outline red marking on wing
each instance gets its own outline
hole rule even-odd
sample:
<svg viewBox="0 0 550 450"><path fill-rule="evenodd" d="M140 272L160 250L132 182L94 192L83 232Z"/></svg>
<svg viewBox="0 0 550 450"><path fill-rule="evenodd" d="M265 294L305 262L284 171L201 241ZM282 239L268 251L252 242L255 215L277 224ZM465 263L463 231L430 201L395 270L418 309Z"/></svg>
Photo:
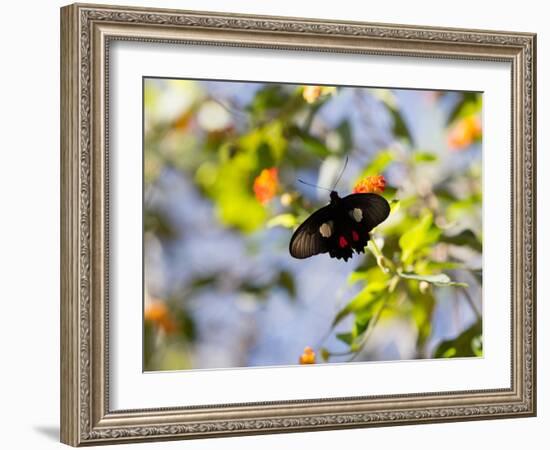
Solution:
<svg viewBox="0 0 550 450"><path fill-rule="evenodd" d="M357 241L359 240L359 236L357 232L353 230L352 231L352 237L353 241Z"/></svg>
<svg viewBox="0 0 550 450"><path fill-rule="evenodd" d="M344 247L348 246L348 242L344 236L340 236L339 240L339 244L340 248L346 248Z"/></svg>

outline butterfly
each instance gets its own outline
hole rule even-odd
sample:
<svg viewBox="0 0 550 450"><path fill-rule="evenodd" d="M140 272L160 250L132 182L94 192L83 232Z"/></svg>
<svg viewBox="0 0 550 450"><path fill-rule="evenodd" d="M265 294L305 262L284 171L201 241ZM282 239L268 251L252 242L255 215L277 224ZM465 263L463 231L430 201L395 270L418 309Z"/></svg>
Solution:
<svg viewBox="0 0 550 450"><path fill-rule="evenodd" d="M372 193L354 193L342 198L333 189L330 194L330 204L314 212L296 229L290 241L289 248L290 253L294 258L303 259L318 254L328 252L331 258L343 259L346 261L353 256L353 252L362 253L370 238L370 233L372 229L384 221L390 213L390 205L382 196Z"/></svg>

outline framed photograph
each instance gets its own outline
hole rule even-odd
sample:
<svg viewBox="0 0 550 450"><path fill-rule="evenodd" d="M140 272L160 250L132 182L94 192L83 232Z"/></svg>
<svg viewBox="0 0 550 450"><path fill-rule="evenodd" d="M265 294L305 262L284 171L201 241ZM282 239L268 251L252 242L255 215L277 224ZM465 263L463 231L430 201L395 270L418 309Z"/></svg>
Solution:
<svg viewBox="0 0 550 450"><path fill-rule="evenodd" d="M455 29L75 4L61 8L61 233L61 441L74 446L83 445L532 416L536 414L535 282L536 270L536 110L536 36L532 33Z"/></svg>

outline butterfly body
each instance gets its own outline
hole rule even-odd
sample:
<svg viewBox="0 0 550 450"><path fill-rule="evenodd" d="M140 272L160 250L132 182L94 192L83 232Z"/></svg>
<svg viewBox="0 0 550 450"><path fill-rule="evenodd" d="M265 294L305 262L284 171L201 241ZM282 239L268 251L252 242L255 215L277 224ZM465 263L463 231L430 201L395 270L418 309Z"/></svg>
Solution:
<svg viewBox="0 0 550 450"><path fill-rule="evenodd" d="M357 193L341 198L336 191L331 191L330 198L330 204L316 211L298 227L291 238L289 249L291 256L302 259L321 253L329 253L330 257L347 260L353 256L353 252L362 253L370 238L370 231L388 217L390 210L388 202L381 196L371 193Z"/></svg>

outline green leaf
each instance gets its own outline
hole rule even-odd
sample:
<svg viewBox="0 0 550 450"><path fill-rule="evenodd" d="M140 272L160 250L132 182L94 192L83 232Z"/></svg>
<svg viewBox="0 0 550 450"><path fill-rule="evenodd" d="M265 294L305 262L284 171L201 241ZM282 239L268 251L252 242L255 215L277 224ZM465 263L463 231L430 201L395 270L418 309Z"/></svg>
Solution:
<svg viewBox="0 0 550 450"><path fill-rule="evenodd" d="M295 281L293 276L290 272L286 271L281 271L278 279L277 284L286 291L290 298L295 299L297 294L296 289Z"/></svg>
<svg viewBox="0 0 550 450"><path fill-rule="evenodd" d="M252 186L254 179L261 172L259 152L270 156L269 150L263 139L263 134L257 130L248 134L239 141L239 151L231 158L227 159L219 165L209 168L212 172L208 178L209 182L201 186L213 201L216 215L220 222L229 227L233 227L244 233L253 232L263 225L267 217L266 208L255 198Z"/></svg>
<svg viewBox="0 0 550 450"><path fill-rule="evenodd" d="M459 233L451 236L443 234L440 239L443 242L458 246L467 246L481 253L482 251L482 244L478 238L471 229L465 229Z"/></svg>
<svg viewBox="0 0 550 450"><path fill-rule="evenodd" d="M352 334L356 337L358 337L364 333L368 327L370 322L373 316L358 315L355 320Z"/></svg>
<svg viewBox="0 0 550 450"><path fill-rule="evenodd" d="M333 153L331 151L320 139L297 127L292 127L290 133L294 135L300 139L304 149L317 156L321 158L325 158Z"/></svg>
<svg viewBox="0 0 550 450"><path fill-rule="evenodd" d="M413 144L413 139L411 134L402 116L399 112L397 108L393 108L388 106L388 109L394 121L393 128L393 133L398 137L406 139L409 143Z"/></svg>
<svg viewBox="0 0 550 450"><path fill-rule="evenodd" d="M349 333L338 333L336 334L336 338L348 345L351 345L353 342L354 338L353 334L348 332Z"/></svg>
<svg viewBox="0 0 550 450"><path fill-rule="evenodd" d="M353 137L351 127L348 120L343 120L336 130L339 134L341 138L341 147L338 149L339 153L346 153L352 148L353 144Z"/></svg>
<svg viewBox="0 0 550 450"><path fill-rule="evenodd" d="M392 91L388 89L372 89L368 91L385 105L393 119L393 132L395 136L407 139L411 143L413 143L412 137L408 128L406 125L404 120L399 111L398 100Z"/></svg>
<svg viewBox="0 0 550 450"><path fill-rule="evenodd" d="M271 286L263 284L264 285L259 285L254 282L246 281L240 284L240 290L244 293L248 294L256 300L262 300L262 301L266 300L268 295L271 290Z"/></svg>
<svg viewBox="0 0 550 450"><path fill-rule="evenodd" d="M429 261L425 260L420 264L415 265L415 273L424 273L428 272L429 273L438 272L446 270L464 269L464 264L462 263L450 261ZM422 267L422 270L418 270L419 267Z"/></svg>
<svg viewBox="0 0 550 450"><path fill-rule="evenodd" d="M281 85L274 84L268 85L257 91L251 103L247 109L256 115L261 116L266 110L280 108L284 106L288 99L288 95L283 92Z"/></svg>
<svg viewBox="0 0 550 450"><path fill-rule="evenodd" d="M450 358L455 357L457 352L456 348L452 347L450 347L442 353L440 357L443 358Z"/></svg>
<svg viewBox="0 0 550 450"><path fill-rule="evenodd" d="M432 331L432 317L436 302L435 298L431 292L422 292L417 284L416 286L409 286L409 295L412 305L411 315L417 328L417 347L421 348L427 340Z"/></svg>
<svg viewBox="0 0 550 450"><path fill-rule="evenodd" d="M482 330L481 321L477 321L473 325L466 329L455 338L441 342L434 352L434 358L457 357L463 357L482 356Z"/></svg>
<svg viewBox="0 0 550 450"><path fill-rule="evenodd" d="M187 354L182 348L184 348L181 344L173 343L163 348L159 353L158 368L155 370L183 370L192 368L190 359Z"/></svg>
<svg viewBox="0 0 550 450"><path fill-rule="evenodd" d="M358 180L372 175L378 175L382 173L395 159L394 152L390 149L386 149L378 152L374 158L368 165L364 171L361 174Z"/></svg>
<svg viewBox="0 0 550 450"><path fill-rule="evenodd" d="M145 209L144 214L144 224L143 222L144 230L153 233L159 238L164 239L173 239L178 237L178 232L174 226L171 223L168 218L163 212L149 209Z"/></svg>
<svg viewBox="0 0 550 450"><path fill-rule="evenodd" d="M470 215L472 211L477 211L480 207L482 199L480 194L473 194L468 197L452 202L448 207L446 211L446 216L448 221L453 222L460 219L466 215Z"/></svg>
<svg viewBox="0 0 550 450"><path fill-rule="evenodd" d="M179 330L181 334L185 338L190 341L194 341L197 336L197 332L195 323L192 316L186 311L181 309L177 309L174 313L176 320L179 325Z"/></svg>
<svg viewBox="0 0 550 450"><path fill-rule="evenodd" d="M367 273L366 271L354 271L349 274L349 275L347 280L348 284L352 285L360 281L362 281L366 279Z"/></svg>
<svg viewBox="0 0 550 450"><path fill-rule="evenodd" d="M388 280L388 276L384 273L376 266L374 266L367 270L360 270L351 272L348 278L347 282L351 285L361 281L368 282L379 282L386 283Z"/></svg>
<svg viewBox="0 0 550 450"><path fill-rule="evenodd" d="M429 163L436 162L438 159L437 155L433 153L429 152L418 152L418 151L413 153L413 161L416 163Z"/></svg>
<svg viewBox="0 0 550 450"><path fill-rule="evenodd" d="M288 143L286 138L284 135L284 128L281 120L274 120L263 127L263 135L265 143L269 146L270 152L273 159L273 163L269 163L270 166L279 163L282 159L286 151Z"/></svg>
<svg viewBox="0 0 550 450"><path fill-rule="evenodd" d="M482 98L481 94L473 92L465 92L461 101L458 102L453 110L449 116L447 123L449 124L455 121L455 120L481 111L482 105Z"/></svg>
<svg viewBox="0 0 550 450"><path fill-rule="evenodd" d="M190 284L190 288L194 290L196 289L200 289L209 287L213 284L216 283L220 274L212 274L214 275L209 275L201 277L194 278Z"/></svg>
<svg viewBox="0 0 550 450"><path fill-rule="evenodd" d="M483 341L482 334L478 336L474 337L471 342L471 346L475 356L479 357L483 356Z"/></svg>
<svg viewBox="0 0 550 450"><path fill-rule="evenodd" d="M389 201L390 207L390 213L394 213L398 211L399 211L401 203L400 200L394 199Z"/></svg>
<svg viewBox="0 0 550 450"><path fill-rule="evenodd" d="M398 275L403 278L427 282L432 284L436 286L455 286L468 287L468 284L464 283L457 282L453 282L448 275L444 274L445 273L430 275L421 275L410 273L399 272Z"/></svg>
<svg viewBox="0 0 550 450"><path fill-rule="evenodd" d="M364 282L368 280L369 276L372 272L368 270L366 271L360 270L358 271L354 271L349 274L347 281L349 285L352 285L359 282Z"/></svg>
<svg viewBox="0 0 550 450"><path fill-rule="evenodd" d="M285 136L285 132L282 120L273 120L261 127L253 128L245 134L240 136L236 144L242 158L247 157L250 168L257 170L277 165L283 158L288 146L288 142ZM235 153L235 149L231 150L226 143L222 147L223 151L223 155L231 155Z"/></svg>
<svg viewBox="0 0 550 450"><path fill-rule="evenodd" d="M433 219L432 213L430 212L424 214L418 223L403 234L399 240L399 245L402 250L401 260L405 265L409 265L414 261L416 253L436 242L440 235L440 230L436 228L432 227Z"/></svg>
<svg viewBox="0 0 550 450"><path fill-rule="evenodd" d="M145 321L143 331L143 350L144 366L145 370L153 370L151 363L153 359L155 353L156 347L155 343L156 341L156 334L155 330L154 325L149 322Z"/></svg>
<svg viewBox="0 0 550 450"><path fill-rule="evenodd" d="M333 322L333 326L340 322L345 317L351 313L366 312L370 313L383 299L387 295L386 290L388 283L388 276L378 269L376 269L377 272L383 274L387 278L383 280L370 280L364 288L341 310L337 314Z"/></svg>
<svg viewBox="0 0 550 450"><path fill-rule="evenodd" d="M281 226L285 228L289 228L291 229L295 227L298 223L297 219L294 215L289 213L284 213L286 214L281 214L274 217L269 220L266 225L269 229L277 226Z"/></svg>
<svg viewBox="0 0 550 450"><path fill-rule="evenodd" d="M248 195L244 195L236 190L231 194L232 190L228 189L225 193L219 196L216 205L216 212L219 219L223 224L235 227L246 233L253 232L263 224L266 217L266 212L264 207L253 197Z"/></svg>

